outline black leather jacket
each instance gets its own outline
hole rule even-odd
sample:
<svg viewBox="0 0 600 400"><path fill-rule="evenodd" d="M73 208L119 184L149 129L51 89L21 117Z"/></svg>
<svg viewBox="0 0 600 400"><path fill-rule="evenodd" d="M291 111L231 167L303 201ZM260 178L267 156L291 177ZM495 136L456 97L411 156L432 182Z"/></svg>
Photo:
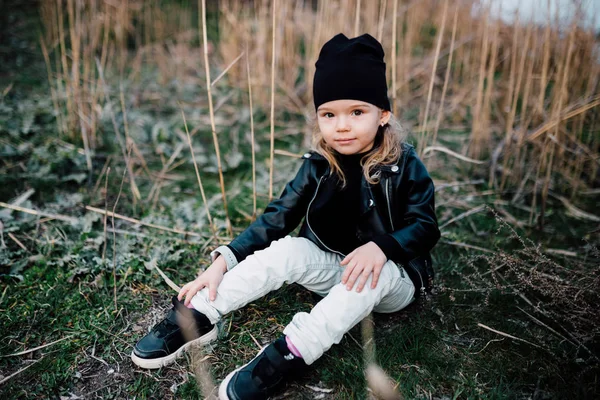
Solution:
<svg viewBox="0 0 600 400"><path fill-rule="evenodd" d="M426 169L411 145L403 144L402 153L396 164L379 166L375 173L379 173L379 182L374 185L367 184L363 176L360 205L360 216L356 235L363 244L376 236L388 233L398 242L402 249L398 258L392 261L403 265L419 292L429 289L433 282L433 272L429 252L437 242L440 236L435 213L434 198L434 185ZM341 253L327 246L328 238L317 236L318 228L325 221L311 219L311 215L326 203L334 192L336 180L331 177L329 165L326 159L318 153L310 152L303 155L303 162L295 178L287 184L279 199L273 200L258 219L229 244L236 254L239 262L256 251L266 248L273 241L281 238L293 231L304 218L299 236L307 238L324 250Z"/></svg>

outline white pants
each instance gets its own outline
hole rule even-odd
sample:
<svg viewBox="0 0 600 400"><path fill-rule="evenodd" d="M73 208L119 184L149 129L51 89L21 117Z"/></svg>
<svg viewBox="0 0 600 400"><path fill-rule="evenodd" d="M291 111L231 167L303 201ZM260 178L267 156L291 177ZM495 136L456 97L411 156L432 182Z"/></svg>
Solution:
<svg viewBox="0 0 600 400"><path fill-rule="evenodd" d="M335 343L339 343L345 333L373 311L384 313L396 312L410 304L414 296L415 288L405 271L392 261L385 262L376 289L370 289L371 276L361 292L357 293L355 288L349 292L340 281L345 268L340 265L341 256L322 250L308 239L287 236L273 243L268 248L254 253L225 274L217 292L216 301L208 301L208 289L203 289L195 295L191 302L195 309L204 314L214 323L218 323L222 316L251 302L280 287L285 283L297 283L324 297L309 313L301 312L296 314L284 331L301 354L307 364L311 364Z"/></svg>

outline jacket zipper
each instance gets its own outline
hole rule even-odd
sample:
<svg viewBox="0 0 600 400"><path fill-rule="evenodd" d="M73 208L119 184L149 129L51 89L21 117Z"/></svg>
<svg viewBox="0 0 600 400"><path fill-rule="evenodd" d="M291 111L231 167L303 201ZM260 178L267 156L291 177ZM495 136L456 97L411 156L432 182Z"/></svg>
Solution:
<svg viewBox="0 0 600 400"><path fill-rule="evenodd" d="M306 222L310 230L317 239L325 248L331 252L336 253L342 256L343 257L345 257L345 255L337 251L330 248L320 239L312 228L310 224L309 219L308 217L311 206L315 199L318 193L318 191L324 176L321 176L320 180L319 181L313 197L309 203L306 213Z"/></svg>
<svg viewBox="0 0 600 400"><path fill-rule="evenodd" d="M410 262L409 261L408 266L412 268L419 277L421 284L421 286L420 291L421 295L426 295L426 291L422 275L421 274L416 267L415 268L412 262Z"/></svg>
<svg viewBox="0 0 600 400"><path fill-rule="evenodd" d="M391 208L389 194L389 185L390 177L386 178L385 190L386 198L387 202L388 212L389 217L392 230L393 231L395 230L394 226L391 212Z"/></svg>
<svg viewBox="0 0 600 400"><path fill-rule="evenodd" d="M391 208L389 192L389 184L390 178L386 178L385 183L385 193L387 202L388 212L389 217L392 230L395 230L394 226L391 212ZM413 266L411 262L409 262L408 265L411 269L413 269L418 276L421 283L421 286L420 291L421 295L425 295L426 291L422 275L421 274L418 270L418 269Z"/></svg>

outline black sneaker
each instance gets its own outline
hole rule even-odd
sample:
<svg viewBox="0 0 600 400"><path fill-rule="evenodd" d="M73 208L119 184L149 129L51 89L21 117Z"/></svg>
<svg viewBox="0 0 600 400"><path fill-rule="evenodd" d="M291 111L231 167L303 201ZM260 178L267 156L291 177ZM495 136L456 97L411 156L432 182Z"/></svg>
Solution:
<svg viewBox="0 0 600 400"><path fill-rule="evenodd" d="M276 391L288 378L296 376L305 370L307 366L303 359L293 355L286 345L285 335L261 350L253 360L232 372L224 379L219 388L219 400L253 400L266 399Z"/></svg>
<svg viewBox="0 0 600 400"><path fill-rule="evenodd" d="M153 327L151 331L136 344L131 355L132 361L141 368L156 369L171 363L193 344L206 344L217 339L218 329L216 325L211 324L207 317L194 309L188 308L173 296L173 307L165 319Z"/></svg>

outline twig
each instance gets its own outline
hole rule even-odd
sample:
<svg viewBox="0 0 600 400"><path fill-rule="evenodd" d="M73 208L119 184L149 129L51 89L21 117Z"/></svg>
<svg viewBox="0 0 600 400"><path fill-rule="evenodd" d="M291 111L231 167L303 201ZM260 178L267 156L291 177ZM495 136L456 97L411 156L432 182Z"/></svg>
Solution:
<svg viewBox="0 0 600 400"><path fill-rule="evenodd" d="M304 155L290 152L289 151L276 149L275 151L274 149L274 154L276 154L291 157L296 158L300 158Z"/></svg>
<svg viewBox="0 0 600 400"><path fill-rule="evenodd" d="M491 250L481 247L464 243L449 241L442 240L441 243L452 245L454 246L467 248L490 253L496 253L492 250Z"/></svg>
<svg viewBox="0 0 600 400"><path fill-rule="evenodd" d="M276 53L275 45L276 31L276 22L277 0L273 0L272 7L272 44L271 77L271 93L270 116L270 150L269 173L269 201L271 201L273 197L273 184L274 162L274 113L275 91L275 75Z"/></svg>
<svg viewBox="0 0 600 400"><path fill-rule="evenodd" d="M109 364L104 360L92 354L87 354L86 352L86 355L88 355L92 358L100 362L106 366L109 367Z"/></svg>
<svg viewBox="0 0 600 400"><path fill-rule="evenodd" d="M355 37L358 36L359 32L360 12L361 6L361 0L357 0L356 7L355 18L354 31L354 35Z"/></svg>
<svg viewBox="0 0 600 400"><path fill-rule="evenodd" d="M516 307L530 318L536 323L546 328L564 340L568 342L577 347L577 344L575 343L558 332L532 315L526 312L526 311L519 307Z"/></svg>
<svg viewBox="0 0 600 400"><path fill-rule="evenodd" d="M37 360L29 365L17 371L9 376L5 378L0 381L0 385L4 384L6 382L15 376L19 374L37 363L43 359L45 357L41 357L41 358Z"/></svg>
<svg viewBox="0 0 600 400"><path fill-rule="evenodd" d="M43 345L27 350L26 350L12 354L0 356L0 358L10 357L23 355L26 354L45 348L65 340L72 338L75 335L70 335L52 342L47 344Z"/></svg>
<svg viewBox="0 0 600 400"><path fill-rule="evenodd" d="M102 178L106 172L111 160L112 156L113 155L109 155L107 158L105 163L101 171L97 181L92 192L92 196L95 196L101 182Z"/></svg>
<svg viewBox="0 0 600 400"><path fill-rule="evenodd" d="M484 183L486 182L482 179L478 179L476 180L463 182L459 182L441 183L435 185L435 191L437 192L445 188L462 186L473 185L479 185Z"/></svg>
<svg viewBox="0 0 600 400"><path fill-rule="evenodd" d="M120 88L120 99L122 111L123 119L123 124L127 147L130 143L132 148L128 151L134 150L133 151L140 161L143 169L149 177L151 175L144 157L142 153L137 146L133 138L129 134L128 126L127 113L122 83L121 81Z"/></svg>
<svg viewBox="0 0 600 400"><path fill-rule="evenodd" d="M120 337L92 323L90 323L90 325L106 334L115 338L120 341L128 347L133 347L132 344L124 340Z"/></svg>
<svg viewBox="0 0 600 400"><path fill-rule="evenodd" d="M250 116L251 143L252 167L253 206L252 221L256 218L257 210L256 178L255 148L254 128L253 109L252 94L250 73L249 58L247 54L246 59L246 65L248 85ZM248 45L246 42L246 46L248 49Z"/></svg>
<svg viewBox="0 0 600 400"><path fill-rule="evenodd" d="M18 196L13 200L9 203L15 206L19 206L35 193L35 189L32 189L32 188Z"/></svg>
<svg viewBox="0 0 600 400"><path fill-rule="evenodd" d="M235 65L244 54L244 52L243 52L234 60L212 81L211 86L214 86L228 71L231 68Z"/></svg>
<svg viewBox="0 0 600 400"><path fill-rule="evenodd" d="M6 208L30 214L49 218L63 221L68 222L73 224L78 221L76 218L68 216L56 214L47 213L27 208L9 204L8 203L0 202L0 206Z"/></svg>
<svg viewBox="0 0 600 400"><path fill-rule="evenodd" d="M448 0L444 0L444 4L441 27L438 36L433 65L431 72L427 98L425 110L422 125L422 131L420 136L419 147L420 151L417 152L422 155L422 150L428 141L429 137L428 126L427 128L429 112L437 68L437 64L445 29L448 5Z"/></svg>
<svg viewBox="0 0 600 400"><path fill-rule="evenodd" d="M496 330L485 325L480 323L477 323L478 326L503 336L519 341L526 343L538 348L546 350L548 350L541 346L528 341L506 333Z"/></svg>
<svg viewBox="0 0 600 400"><path fill-rule="evenodd" d="M393 4L392 21L392 31L393 29L392 38L392 73L391 71L392 79L392 110L394 115L397 116L397 64L397 38L398 0L394 0Z"/></svg>
<svg viewBox="0 0 600 400"><path fill-rule="evenodd" d="M135 199L141 199L141 195L137 186L135 182L135 177L132 170L130 160L126 148L126 143L124 143L120 133L119 128L117 124L115 115L110 102L109 94L109 90L107 85L104 79L104 75L102 67L98 59L96 57L96 62L100 79L103 84L106 104L107 104L109 109L112 122L118 142L119 142L126 165L126 170L129 175L131 188Z"/></svg>
<svg viewBox="0 0 600 400"><path fill-rule="evenodd" d="M260 345L260 344L254 336L249 332L248 333L249 335L254 342L257 346L259 350L262 350L263 346Z"/></svg>
<svg viewBox="0 0 600 400"><path fill-rule="evenodd" d="M4 290L1 296L0 297L0 303L1 305L3 301L6 293L9 286L7 285Z"/></svg>
<svg viewBox="0 0 600 400"><path fill-rule="evenodd" d="M451 219L439 227L440 231L441 230L447 226L457 221L465 218L471 215L479 212L485 209L486 205L484 204L467 211Z"/></svg>
<svg viewBox="0 0 600 400"><path fill-rule="evenodd" d="M217 165L218 169L221 191L228 233L233 238L233 232L231 222L229 216L225 188L222 167L218 139L216 134L216 130L212 97L210 73L210 67L208 57L208 45L206 21L206 0L201 0L201 5L202 31L204 55L205 72L206 80L207 92L209 107L209 114L213 139L217 161Z"/></svg>
<svg viewBox="0 0 600 400"><path fill-rule="evenodd" d="M485 350L488 346L490 343L495 342L502 341L505 339L490 339L492 340L488 341L486 345L480 350L476 352L474 352L468 353L472 355L478 354Z"/></svg>
<svg viewBox="0 0 600 400"><path fill-rule="evenodd" d="M385 19L385 15L387 7L387 0L384 0L380 2L380 4L377 34L377 41L382 42L383 35L383 31ZM396 18L396 16L393 17Z"/></svg>
<svg viewBox="0 0 600 400"><path fill-rule="evenodd" d="M485 164L485 161L477 160L457 153L445 147L439 146L430 146L424 149L422 154L425 155L430 152L435 151L437 151L445 153L466 162L468 162L476 164Z"/></svg>
<svg viewBox="0 0 600 400"><path fill-rule="evenodd" d="M104 243L102 255L102 260L104 263L106 251L107 245L107 219L108 215L106 212L107 208L108 208L107 204L108 200L108 182L110 171L110 167L107 167L106 173L105 186L105 212L103 220L103 222L104 230L103 228ZM113 219L114 221L114 216ZM114 232L114 227L113 230Z"/></svg>
<svg viewBox="0 0 600 400"><path fill-rule="evenodd" d="M571 118L592 108L600 105L600 99L597 98L592 101L584 105L580 106L565 114L561 115L554 119L544 124L529 135L526 140L530 142L533 141L546 132L555 127L559 123Z"/></svg>
<svg viewBox="0 0 600 400"><path fill-rule="evenodd" d="M551 194L554 197L561 201L571 215L576 218L590 220L596 222L600 222L600 217L584 211L576 207L567 200L566 198L559 195Z"/></svg>
<svg viewBox="0 0 600 400"><path fill-rule="evenodd" d="M119 311L118 310L117 303L117 296L116 273L116 246L117 248L116 239L116 233L114 232L115 226L114 217L116 208L121 195L125 176L127 170L125 169L123 173L122 179L120 185L118 195L113 206L111 221L113 232L113 279L114 291L113 289L114 296L114 300L115 312ZM130 155L131 149L129 149L128 152L127 157L131 156Z"/></svg>
<svg viewBox="0 0 600 400"><path fill-rule="evenodd" d="M439 128L443 114L444 107L444 103L449 82L455 43L457 26L457 21L459 6L458 1L455 5L451 42L445 77L441 96L439 109L434 128L433 137L431 143L435 145L437 141L437 136Z"/></svg>
<svg viewBox="0 0 600 400"><path fill-rule="evenodd" d="M193 232L186 231L174 228L170 228L154 224L148 223L116 213L107 211L91 206L85 206L86 210L96 212L102 214L108 214L108 216L114 216L114 218L121 219L130 222L142 225L148 227L165 231L175 233L196 237L203 237L203 235Z"/></svg>
<svg viewBox="0 0 600 400"><path fill-rule="evenodd" d="M144 263L146 267L150 270L156 270L159 274L164 280L167 284L171 288L178 293L181 289L178 285L173 282L165 273L158 267L156 258L152 258L149 262Z"/></svg>
<svg viewBox="0 0 600 400"><path fill-rule="evenodd" d="M578 255L576 252L559 249L547 248L543 251L546 253L559 255L571 257L578 257Z"/></svg>
<svg viewBox="0 0 600 400"><path fill-rule="evenodd" d="M189 133L185 116L183 109L181 109L182 117L183 119L188 141L197 179L198 184L201 194L201 195L205 208L209 224L215 238L217 241L216 234L216 230L211 217L209 208L205 193L197 164L195 157L191 140L191 137Z"/></svg>
<svg viewBox="0 0 600 400"><path fill-rule="evenodd" d="M20 247L24 250L28 252L30 252L29 251L25 245L21 242L10 232L8 232L8 236Z"/></svg>
<svg viewBox="0 0 600 400"><path fill-rule="evenodd" d="M563 329L566 334L580 347L584 349L593 357L597 360L600 360L597 356L580 341L567 329L562 326L557 320L553 318L545 311L536 305L524 295L521 293L517 294L531 306L532 306L534 310L540 313L546 317L550 319L558 326ZM507 280L500 274L498 274L505 282Z"/></svg>
<svg viewBox="0 0 600 400"><path fill-rule="evenodd" d="M148 195L148 199L155 198L154 202L158 201L159 194L162 187L162 181L166 178L169 171L172 165L181 152L184 146L181 142L176 147L166 164L164 164L153 185ZM185 163L185 159L180 161ZM179 165L175 164L174 168Z"/></svg>

